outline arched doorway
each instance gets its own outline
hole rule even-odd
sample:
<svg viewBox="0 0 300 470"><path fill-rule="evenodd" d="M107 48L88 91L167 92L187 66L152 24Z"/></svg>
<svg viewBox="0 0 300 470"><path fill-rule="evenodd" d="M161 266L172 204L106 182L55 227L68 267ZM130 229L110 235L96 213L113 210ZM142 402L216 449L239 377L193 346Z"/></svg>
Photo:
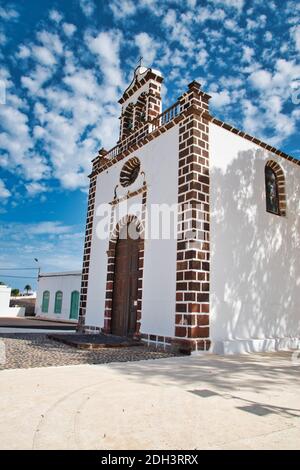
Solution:
<svg viewBox="0 0 300 470"><path fill-rule="evenodd" d="M116 244L115 255L115 266L111 325L111 333L120 336L133 336L136 331L138 296L139 260L139 237L131 238L127 231L130 224L122 228Z"/></svg>

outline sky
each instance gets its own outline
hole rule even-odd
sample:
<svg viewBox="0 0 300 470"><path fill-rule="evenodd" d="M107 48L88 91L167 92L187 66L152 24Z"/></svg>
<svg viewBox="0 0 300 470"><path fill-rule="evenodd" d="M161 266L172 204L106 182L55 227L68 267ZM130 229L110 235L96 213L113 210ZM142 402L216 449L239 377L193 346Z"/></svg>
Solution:
<svg viewBox="0 0 300 470"><path fill-rule="evenodd" d="M21 289L28 283L35 287L36 268L40 267L43 272L81 269L88 187L91 162L101 147L109 149L115 145L118 137L120 108L118 100L130 82L139 57L143 56L143 65L159 69L164 76L163 108L170 106L185 90L192 80L199 80L204 91L211 95L211 111L213 115L267 142L300 159L299 127L300 119L300 5L299 1L265 0L54 0L0 0L0 281Z"/></svg>

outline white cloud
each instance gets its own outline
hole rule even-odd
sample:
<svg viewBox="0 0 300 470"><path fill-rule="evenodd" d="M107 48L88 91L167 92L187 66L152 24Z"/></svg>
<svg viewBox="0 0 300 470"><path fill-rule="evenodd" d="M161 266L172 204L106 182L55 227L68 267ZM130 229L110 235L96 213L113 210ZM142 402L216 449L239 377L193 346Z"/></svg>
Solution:
<svg viewBox="0 0 300 470"><path fill-rule="evenodd" d="M236 10L241 11L244 5L244 0L210 0L211 3L215 3L223 5L224 7L228 7L238 9Z"/></svg>
<svg viewBox="0 0 300 470"><path fill-rule="evenodd" d="M292 28L291 32L293 40L294 40L295 44L296 50L300 52L300 25L295 26L297 27Z"/></svg>
<svg viewBox="0 0 300 470"><path fill-rule="evenodd" d="M7 189L5 184L3 180L1 178L0 180L0 199L4 200L10 197L11 196L11 192Z"/></svg>
<svg viewBox="0 0 300 470"><path fill-rule="evenodd" d="M58 34L48 32L48 31L44 30L37 32L37 37L39 41L43 44L43 46L50 50L53 54L60 55L63 53L63 45L60 38Z"/></svg>
<svg viewBox="0 0 300 470"><path fill-rule="evenodd" d="M19 17L19 13L12 7L6 6L8 7L1 7L0 5L0 18L2 18L4 20L8 21L17 19Z"/></svg>
<svg viewBox="0 0 300 470"><path fill-rule="evenodd" d="M137 9L137 4L131 0L112 0L109 2L109 6L112 11L113 14L116 19L124 19L128 17L132 16L136 13Z"/></svg>
<svg viewBox="0 0 300 470"><path fill-rule="evenodd" d="M50 19L55 22L58 23L62 20L63 16L61 13L54 9L50 11L49 16Z"/></svg>
<svg viewBox="0 0 300 470"><path fill-rule="evenodd" d="M32 182L26 185L27 194L28 192L29 196L35 196L36 194L40 194L48 191L48 190L47 186L41 183L37 182Z"/></svg>
<svg viewBox="0 0 300 470"><path fill-rule="evenodd" d="M207 61L207 57L208 59L209 55L206 50L202 50L196 55L195 59L197 63L198 66L203 66Z"/></svg>
<svg viewBox="0 0 300 470"><path fill-rule="evenodd" d="M248 46L243 46L243 52L242 61L245 62L251 62L255 54L255 53L254 49Z"/></svg>
<svg viewBox="0 0 300 470"><path fill-rule="evenodd" d="M4 33L0 31L0 45L3 45L7 42L7 38L5 34Z"/></svg>
<svg viewBox="0 0 300 470"><path fill-rule="evenodd" d="M224 90L220 92L211 92L212 99L211 100L211 105L216 108L221 108L229 104L231 101L229 93L227 90Z"/></svg>
<svg viewBox="0 0 300 470"><path fill-rule="evenodd" d="M86 41L89 48L92 52L98 56L98 61L101 66L102 73L104 74L105 81L113 86L122 86L122 77L120 67L120 61L119 57L120 51L120 44L122 37L121 31L116 30L112 30L108 32L100 32L96 37L89 35L86 36Z"/></svg>
<svg viewBox="0 0 300 470"><path fill-rule="evenodd" d="M66 23L65 21L62 26L64 33L69 37L70 37L75 33L76 29L77 29L75 25L71 23Z"/></svg>
<svg viewBox="0 0 300 470"><path fill-rule="evenodd" d="M156 56L159 45L148 33L143 32L138 34L137 34L134 39L135 44L139 48L140 54L143 58L145 64L150 67L152 66Z"/></svg>
<svg viewBox="0 0 300 470"><path fill-rule="evenodd" d="M61 222L57 221L43 221L45 222L41 222L34 225L29 225L27 229L27 233L31 235L56 235L68 233L72 231L73 227L71 226L63 225Z"/></svg>
<svg viewBox="0 0 300 470"><path fill-rule="evenodd" d="M28 47L24 45L20 45L19 48L18 53L17 51L16 57L22 59L28 58L31 54L29 47Z"/></svg>
<svg viewBox="0 0 300 470"><path fill-rule="evenodd" d="M273 37L273 35L270 31L266 31L265 35L264 36L265 40L268 42L272 41Z"/></svg>
<svg viewBox="0 0 300 470"><path fill-rule="evenodd" d="M13 102L12 96L8 94L6 106L0 106L0 118L2 129L0 136L0 147L4 152L0 163L9 170L18 169L19 174L22 170L22 176L26 179L39 179L48 174L48 168L43 158L33 152L34 143L31 136L27 115L22 110L22 108L15 107L10 104Z"/></svg>
<svg viewBox="0 0 300 470"><path fill-rule="evenodd" d="M79 3L83 13L88 17L92 16L95 11L95 4L93 0L80 0L80 2Z"/></svg>
<svg viewBox="0 0 300 470"><path fill-rule="evenodd" d="M37 65L35 69L31 70L30 75L21 77L21 82L24 87L28 89L29 92L33 95L35 95L42 91L42 87L48 79L49 80L52 75L52 70L49 68L39 65Z"/></svg>
<svg viewBox="0 0 300 470"><path fill-rule="evenodd" d="M55 64L56 60L54 56L51 52L51 51L44 47L39 46L35 46L32 48L32 52L35 57L42 65L51 66Z"/></svg>
<svg viewBox="0 0 300 470"><path fill-rule="evenodd" d="M253 72L250 76L250 80L253 86L258 89L264 89L268 88L271 84L272 77L270 72L269 72L265 70L260 70Z"/></svg>

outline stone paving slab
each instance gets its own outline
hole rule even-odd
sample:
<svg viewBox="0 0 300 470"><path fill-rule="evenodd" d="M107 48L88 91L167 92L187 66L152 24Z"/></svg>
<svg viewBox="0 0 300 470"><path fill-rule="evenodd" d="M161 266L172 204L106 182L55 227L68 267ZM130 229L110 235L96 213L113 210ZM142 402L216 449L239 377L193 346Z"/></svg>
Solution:
<svg viewBox="0 0 300 470"><path fill-rule="evenodd" d="M47 335L38 333L16 333L14 334L0 334L0 344L5 345L0 349L5 351L5 362L0 364L0 370L11 369L56 366L61 366L79 364L101 364L113 362L118 362L137 361L147 359L156 359L174 356L175 354L144 345L137 347L107 348L99 350L81 350L47 338Z"/></svg>

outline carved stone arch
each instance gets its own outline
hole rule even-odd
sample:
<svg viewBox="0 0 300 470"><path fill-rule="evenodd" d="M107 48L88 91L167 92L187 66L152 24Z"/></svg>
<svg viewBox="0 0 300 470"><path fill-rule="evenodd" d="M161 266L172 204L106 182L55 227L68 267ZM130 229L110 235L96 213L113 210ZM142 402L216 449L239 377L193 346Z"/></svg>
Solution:
<svg viewBox="0 0 300 470"><path fill-rule="evenodd" d="M285 177L284 172L282 168L278 163L273 160L268 160L265 166L266 199L267 207L267 211L274 213L281 216L286 216L286 194ZM276 193L275 197L277 197L278 203L278 211L269 210L268 205L268 185L267 187L268 170L271 170L273 174L275 179L274 184L276 189Z"/></svg>
<svg viewBox="0 0 300 470"><path fill-rule="evenodd" d="M111 234L109 245L109 250L111 250L119 238L121 233L122 229L129 226L130 225L138 236L138 238L143 239L144 237L144 226L142 222L137 218L137 216L130 214L126 214L123 218L119 220Z"/></svg>

